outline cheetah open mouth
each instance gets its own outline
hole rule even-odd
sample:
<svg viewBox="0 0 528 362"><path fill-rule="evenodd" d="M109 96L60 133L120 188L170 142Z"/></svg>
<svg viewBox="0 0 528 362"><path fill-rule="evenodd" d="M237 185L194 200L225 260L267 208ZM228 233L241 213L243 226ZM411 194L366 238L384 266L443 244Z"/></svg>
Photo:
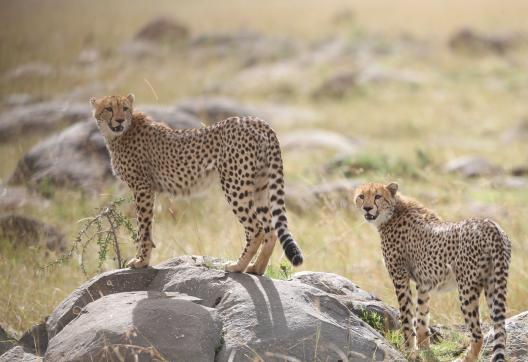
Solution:
<svg viewBox="0 0 528 362"><path fill-rule="evenodd" d="M123 131L124 128L123 125L120 124L114 127L113 127L110 122L108 125L111 130L115 132L119 132Z"/></svg>
<svg viewBox="0 0 528 362"><path fill-rule="evenodd" d="M364 215L365 219L371 221L376 219L378 215L373 215L368 213Z"/></svg>

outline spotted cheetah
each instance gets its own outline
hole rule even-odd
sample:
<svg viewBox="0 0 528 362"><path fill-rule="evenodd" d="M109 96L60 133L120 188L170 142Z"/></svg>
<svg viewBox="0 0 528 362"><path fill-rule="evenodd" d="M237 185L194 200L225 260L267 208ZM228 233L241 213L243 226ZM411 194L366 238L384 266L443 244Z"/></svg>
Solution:
<svg viewBox="0 0 528 362"><path fill-rule="evenodd" d="M414 354L417 342L420 348L429 348L429 304L430 292L437 290L447 290L451 285L458 287L459 298L466 325L471 334L471 344L469 350L458 361L476 361L483 343L479 312L479 298L483 288L493 322L494 330L494 344L492 361L504 361L506 337L505 323L507 280L511 249L510 240L498 225L489 219L470 219L455 223L444 221L438 216L415 201L399 194L397 183L386 184L368 183L356 188L354 202L367 221L376 226L381 237L381 246L386 266L393 283L399 304L403 332L408 349ZM417 322L414 319L412 296L410 285L411 280L416 283L417 294Z"/></svg>
<svg viewBox="0 0 528 362"><path fill-rule="evenodd" d="M264 273L278 236L287 258L295 267L303 263L303 257L288 228L284 199L283 165L278 139L269 125L256 117L232 117L218 122L211 126L197 129L172 129L161 123L156 122L141 112L134 112L134 95L126 96L108 96L98 99L92 97L90 101L98 127L104 138L110 155L113 173L126 183L134 194L139 232L136 257L128 262L128 267L139 268L148 266L154 245L151 233L155 193L167 192L177 196L187 196L201 190L210 183L213 175L217 174L228 202L245 230L246 244L238 261L225 265L228 272L246 272L260 275ZM261 245L261 250L254 263L249 264Z"/></svg>

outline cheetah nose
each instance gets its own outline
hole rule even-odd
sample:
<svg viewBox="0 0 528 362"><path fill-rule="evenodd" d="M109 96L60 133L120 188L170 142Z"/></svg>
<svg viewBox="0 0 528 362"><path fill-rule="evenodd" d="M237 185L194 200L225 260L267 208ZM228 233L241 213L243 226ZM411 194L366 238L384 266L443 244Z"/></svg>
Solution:
<svg viewBox="0 0 528 362"><path fill-rule="evenodd" d="M373 207L363 207L363 208L367 213L373 209Z"/></svg>
<svg viewBox="0 0 528 362"><path fill-rule="evenodd" d="M124 119L116 119L116 122L120 124L124 122Z"/></svg>

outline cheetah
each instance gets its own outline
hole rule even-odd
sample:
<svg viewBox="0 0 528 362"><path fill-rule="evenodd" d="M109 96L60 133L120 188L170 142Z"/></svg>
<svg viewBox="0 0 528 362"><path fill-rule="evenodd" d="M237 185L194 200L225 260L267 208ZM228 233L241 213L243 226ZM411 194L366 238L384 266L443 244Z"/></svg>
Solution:
<svg viewBox="0 0 528 362"><path fill-rule="evenodd" d="M375 226L380 234L382 252L388 271L393 283L399 305L401 322L406 346L414 356L417 347L429 348L429 301L431 292L447 290L452 286L458 287L459 299L466 326L471 333L471 342L469 350L458 361L477 361L483 341L480 324L479 307L479 298L483 288L494 327L494 343L492 361L504 361L506 340L505 319L508 269L511 255L511 242L499 226L489 219L469 219L459 222L447 222L417 202L398 193L398 185L394 183L386 184L368 183L356 188L354 196L354 202L367 221ZM417 321L414 320L412 296L410 285L411 280L416 283L417 295Z"/></svg>
<svg viewBox="0 0 528 362"><path fill-rule="evenodd" d="M172 129L162 123L156 122L143 113L134 111L135 96L130 94L126 96L108 96L98 99L93 96L90 100L97 125L104 138L109 153L114 174L128 185L134 195L139 233L136 242L136 256L127 263L130 268L143 268L149 265L153 244L152 233L153 208L156 193L167 192L176 196L188 196L202 190L210 184L215 174L219 177L222 189L233 212L245 229L246 244L237 262L226 264L225 269L229 272L246 272L260 275L264 273L278 237L287 258L295 267L303 263L303 256L288 228L284 198L283 166L280 147L276 134L268 124L258 118L249 116L228 118L207 127L192 129ZM254 262L250 263L260 247L260 252Z"/></svg>

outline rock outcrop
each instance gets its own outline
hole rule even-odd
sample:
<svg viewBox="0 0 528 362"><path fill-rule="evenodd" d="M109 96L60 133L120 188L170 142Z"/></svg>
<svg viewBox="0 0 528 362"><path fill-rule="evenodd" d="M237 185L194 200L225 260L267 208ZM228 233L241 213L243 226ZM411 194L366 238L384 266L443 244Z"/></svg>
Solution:
<svg viewBox="0 0 528 362"><path fill-rule="evenodd" d="M527 311L507 319L506 324L507 335L506 352L507 360L512 361L525 361L528 355L528 311ZM494 334L492 328L485 338L483 357L486 359L490 357L493 350L493 338Z"/></svg>
<svg viewBox="0 0 528 362"><path fill-rule="evenodd" d="M197 360L234 361L260 358L266 360L308 360L404 361L403 356L388 344L380 334L357 316L366 311L382 315L389 329L397 326L395 311L344 278L333 274L304 272L296 274L289 280L276 280L247 274L227 273L221 269L222 261L217 259L185 256L170 260L153 268L138 270L123 269L104 273L95 277L81 286L56 308L47 320L46 327L49 338L49 344L44 359L56 361L77 360L81 361L120 356L145 361L160 357L173 361L192 361Z"/></svg>
<svg viewBox="0 0 528 362"><path fill-rule="evenodd" d="M10 214L0 214L0 238L5 240L11 244L14 248L34 246L41 246L47 248L48 250L65 251L65 245L64 241L65 237L63 233L55 227L25 216L10 213Z"/></svg>

